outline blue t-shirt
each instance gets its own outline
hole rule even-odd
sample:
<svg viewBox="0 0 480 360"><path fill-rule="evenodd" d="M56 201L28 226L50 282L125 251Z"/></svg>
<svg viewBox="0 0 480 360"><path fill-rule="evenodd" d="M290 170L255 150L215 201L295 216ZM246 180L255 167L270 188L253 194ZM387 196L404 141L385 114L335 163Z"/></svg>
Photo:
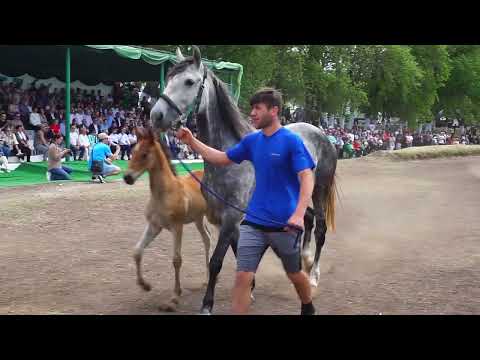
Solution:
<svg viewBox="0 0 480 360"><path fill-rule="evenodd" d="M310 154L299 136L287 129L282 127L275 133L269 137L260 131L248 135L238 144L227 151L227 157L232 161L238 164L245 160L251 161L255 170L256 185L254 193L248 207L247 212L266 220L271 220L286 223L297 207L300 193L300 183L298 177L298 173L306 169L312 169L316 166ZM261 225L272 227L279 227L279 224L263 221L253 216L247 215L245 220Z"/></svg>
<svg viewBox="0 0 480 360"><path fill-rule="evenodd" d="M112 154L111 150L109 146L103 143L98 143L93 146L91 153L91 155L88 162L88 168L91 169L92 163L94 161L102 161L106 159L108 157L112 155Z"/></svg>

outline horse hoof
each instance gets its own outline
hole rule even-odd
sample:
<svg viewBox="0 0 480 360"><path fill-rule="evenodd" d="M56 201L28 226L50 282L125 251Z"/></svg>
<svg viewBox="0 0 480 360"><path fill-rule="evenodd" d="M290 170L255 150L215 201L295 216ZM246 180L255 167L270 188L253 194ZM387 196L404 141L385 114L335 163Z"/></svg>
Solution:
<svg viewBox="0 0 480 360"><path fill-rule="evenodd" d="M159 306L159 310L163 312L176 312L177 308L176 304L175 304L171 302L170 303L162 304Z"/></svg>
<svg viewBox="0 0 480 360"><path fill-rule="evenodd" d="M202 308L200 312L199 315L212 315L210 310L205 308L203 310Z"/></svg>
<svg viewBox="0 0 480 360"><path fill-rule="evenodd" d="M151 291L151 285L143 281L138 281L138 284L143 290L147 292Z"/></svg>

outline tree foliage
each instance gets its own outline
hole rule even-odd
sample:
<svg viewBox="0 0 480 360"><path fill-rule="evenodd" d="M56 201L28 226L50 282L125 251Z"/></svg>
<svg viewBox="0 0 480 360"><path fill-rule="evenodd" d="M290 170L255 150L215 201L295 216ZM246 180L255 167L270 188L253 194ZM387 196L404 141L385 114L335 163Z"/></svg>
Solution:
<svg viewBox="0 0 480 360"><path fill-rule="evenodd" d="M310 120L317 120L322 112L341 117L346 115L347 110L359 112L376 119L379 113L384 117L399 117L413 127L419 123L432 121L440 109L450 117L462 117L470 123L480 119L480 46L461 45L250 45L201 45L202 56L214 60L221 60L241 63L244 67L240 107L247 111L249 99L259 87L272 86L282 91L286 102L305 107ZM147 45L167 51L174 51L177 45ZM190 53L189 46L181 46L183 52Z"/></svg>

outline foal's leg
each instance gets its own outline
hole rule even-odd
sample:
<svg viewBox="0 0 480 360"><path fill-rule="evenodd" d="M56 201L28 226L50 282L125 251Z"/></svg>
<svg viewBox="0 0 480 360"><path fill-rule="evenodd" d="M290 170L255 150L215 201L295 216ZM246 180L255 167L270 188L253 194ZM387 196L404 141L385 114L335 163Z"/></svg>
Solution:
<svg viewBox="0 0 480 360"><path fill-rule="evenodd" d="M156 228L149 224L148 224L145 229L141 240L136 244L134 254L133 256L136 264L137 274L137 282L139 286L143 288L146 292L151 290L151 285L144 280L142 274L141 267L141 263L143 255L144 249L154 240L157 235L161 232L162 228Z"/></svg>
<svg viewBox="0 0 480 360"><path fill-rule="evenodd" d="M202 218L197 220L195 224L202 238L202 239L204 246L205 251L206 273L206 283L204 284L208 283L209 273L209 261L210 255L209 255L211 240L212 237L206 225L203 216Z"/></svg>
<svg viewBox="0 0 480 360"><path fill-rule="evenodd" d="M175 276L174 295L169 302L166 303L159 306L160 311L167 311L171 312L176 311L176 306L178 305L180 296L182 292L180 282L180 270L182 263L181 251L182 243L183 228L183 224L173 226L172 231L174 238L174 245L173 264L175 272Z"/></svg>
<svg viewBox="0 0 480 360"><path fill-rule="evenodd" d="M303 268L308 275L312 267L313 263L313 257L311 253L310 245L312 232L314 226L315 216L313 208L308 207L304 217L304 224L305 228L304 233L304 239L302 247L302 252Z"/></svg>

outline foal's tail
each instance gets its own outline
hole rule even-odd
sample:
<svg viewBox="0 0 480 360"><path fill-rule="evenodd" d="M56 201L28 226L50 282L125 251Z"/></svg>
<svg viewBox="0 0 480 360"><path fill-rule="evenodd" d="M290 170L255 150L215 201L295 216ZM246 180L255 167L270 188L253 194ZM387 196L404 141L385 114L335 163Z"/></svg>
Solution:
<svg viewBox="0 0 480 360"><path fill-rule="evenodd" d="M327 229L334 232L336 227L335 226L335 209L337 190L336 181L336 177L334 174L330 183L326 189L326 195L324 198L324 202L323 206L325 213Z"/></svg>

